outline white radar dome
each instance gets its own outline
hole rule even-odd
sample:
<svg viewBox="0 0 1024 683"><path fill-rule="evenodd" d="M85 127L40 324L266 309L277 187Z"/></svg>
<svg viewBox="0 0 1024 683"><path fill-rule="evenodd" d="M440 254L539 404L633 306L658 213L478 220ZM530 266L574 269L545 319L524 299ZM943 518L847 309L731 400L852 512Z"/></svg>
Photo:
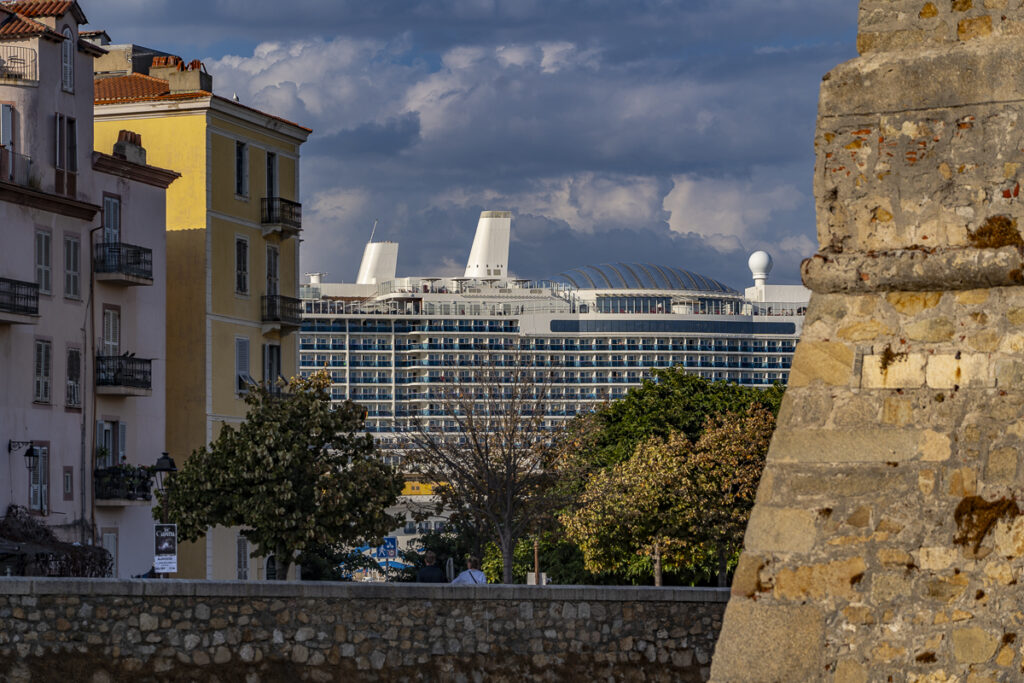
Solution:
<svg viewBox="0 0 1024 683"><path fill-rule="evenodd" d="M748 266L755 282L764 282L772 269L773 263L771 256L766 251L756 251L748 258Z"/></svg>

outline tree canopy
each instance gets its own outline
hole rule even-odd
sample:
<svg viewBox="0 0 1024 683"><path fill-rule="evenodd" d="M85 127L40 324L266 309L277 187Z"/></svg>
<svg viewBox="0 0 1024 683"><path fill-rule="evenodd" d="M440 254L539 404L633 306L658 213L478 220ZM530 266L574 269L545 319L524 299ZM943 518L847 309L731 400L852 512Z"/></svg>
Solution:
<svg viewBox="0 0 1024 683"><path fill-rule="evenodd" d="M329 378L323 372L306 379L293 379L286 387L252 386L245 397L249 413L239 426L224 424L215 441L194 451L168 485L152 514L177 524L180 540L196 540L212 526L241 526L243 535L255 545L254 555L274 555L279 576L283 578L296 553L318 546L357 545L364 541L376 543L398 523L386 510L395 503L402 487L402 478L378 457L371 437L355 433L362 427L366 411L350 401L332 408L328 394Z"/></svg>
<svg viewBox="0 0 1024 683"><path fill-rule="evenodd" d="M764 390L726 382L710 381L687 373L679 367L655 370L653 378L645 381L641 387L632 390L622 399L611 403L587 418L593 425L587 429L588 437L581 440L577 457L599 466L610 466L628 459L643 440L653 437L665 439L678 431L693 443L698 439L708 417L728 413L745 414L750 406L761 405L777 415L784 389L780 384Z"/></svg>
<svg viewBox="0 0 1024 683"><path fill-rule="evenodd" d="M582 548L585 568L592 573L621 572L631 576L654 573L656 585L660 585L662 567L710 577L717 574L721 585L727 564L739 551L774 427L774 417L768 408L755 404L745 414L731 413L706 417L704 431L694 444L684 431L674 431L664 438L655 434L638 443L631 457L591 473L575 506L560 515L569 538Z"/></svg>

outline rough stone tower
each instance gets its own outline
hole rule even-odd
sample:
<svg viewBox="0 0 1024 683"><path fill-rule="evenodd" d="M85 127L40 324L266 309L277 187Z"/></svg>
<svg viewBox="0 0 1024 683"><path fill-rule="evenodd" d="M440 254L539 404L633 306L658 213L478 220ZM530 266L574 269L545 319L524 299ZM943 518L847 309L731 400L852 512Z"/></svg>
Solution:
<svg viewBox="0 0 1024 683"><path fill-rule="evenodd" d="M814 292L741 558L712 668L712 681L997 681L1024 679L1024 515L1024 244L1017 226L1024 213L1024 0L861 0L857 58L832 70L822 83L816 141L815 187L820 253L804 263L803 280Z"/></svg>

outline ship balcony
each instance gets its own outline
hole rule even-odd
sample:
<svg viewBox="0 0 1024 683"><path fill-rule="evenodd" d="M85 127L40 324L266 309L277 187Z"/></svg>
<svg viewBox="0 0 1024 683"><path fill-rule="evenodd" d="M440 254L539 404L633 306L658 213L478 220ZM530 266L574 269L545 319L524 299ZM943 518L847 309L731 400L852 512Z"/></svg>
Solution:
<svg viewBox="0 0 1024 683"><path fill-rule="evenodd" d="M143 247L117 242L105 242L94 245L93 271L96 281L122 286L153 285L153 265L152 250Z"/></svg>
<svg viewBox="0 0 1024 683"><path fill-rule="evenodd" d="M296 236L301 230L302 216L302 207L301 203L278 197L266 197L261 199L261 224L264 237L277 231L284 237Z"/></svg>
<svg viewBox="0 0 1024 683"><path fill-rule="evenodd" d="M274 328L283 329L296 329L300 327L302 322L301 312L302 312L301 299L280 295L262 295L261 300L261 318L264 328L264 333Z"/></svg>
<svg viewBox="0 0 1024 683"><path fill-rule="evenodd" d="M0 278L0 325L23 324L35 324L39 317L38 307L39 301L38 284L5 278Z"/></svg>
<svg viewBox="0 0 1024 683"><path fill-rule="evenodd" d="M130 355L112 356L97 355L96 360L96 393L100 395L117 396L150 396L152 392L152 360L136 358Z"/></svg>

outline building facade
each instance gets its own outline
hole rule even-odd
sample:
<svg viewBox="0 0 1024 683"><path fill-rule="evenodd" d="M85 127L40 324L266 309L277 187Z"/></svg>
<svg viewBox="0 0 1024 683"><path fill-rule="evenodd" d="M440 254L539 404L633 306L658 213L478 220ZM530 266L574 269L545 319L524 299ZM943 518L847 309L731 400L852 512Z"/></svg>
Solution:
<svg viewBox="0 0 1024 683"><path fill-rule="evenodd" d="M166 215L169 288L167 294L167 338L168 366L166 446L180 465L193 451L214 439L222 425L240 423L246 413L244 395L250 382L295 376L300 309L297 297L301 219L299 187L299 149L311 130L212 93L212 78L198 61L186 65L180 58L136 45L105 45L95 84L95 133L97 149L109 149L121 129L127 127L143 135L151 161L179 170L182 177L169 190ZM265 560L249 558L249 548L237 529L216 528L198 543L181 546L177 578L252 579L265 577ZM96 38L105 44L105 33Z"/></svg>
<svg viewBox="0 0 1024 683"><path fill-rule="evenodd" d="M8 450L7 477L11 485L0 488L0 509L21 504L67 541L103 545L112 553L114 577L143 574L153 565L151 481L147 470L164 450L166 351L163 331L166 293L165 191L178 174L149 164L138 135L118 130L119 143L104 154L92 151L92 61L105 52L78 37L86 16L76 2L21 1L0 3L0 227L6 242L0 256L0 381L6 390L0 401L0 430Z"/></svg>
<svg viewBox="0 0 1024 683"><path fill-rule="evenodd" d="M491 211L482 214L463 277L396 277L397 243L368 243L355 284L322 283L318 275L302 288L303 320L300 336L300 371L305 375L325 368L332 377L332 400L351 400L367 407L366 427L397 465L405 436L421 424L429 430L456 431L457 427L444 404L447 385L475 381L473 368L522 366L542 369L548 383L545 422L549 428L636 388L658 368L680 367L704 378L758 387L786 382L810 292L801 286L767 285L772 259L764 252L757 252L748 260L755 284L741 292L707 277L673 266L617 263L573 268L545 281L510 278L507 266L511 213ZM420 482L408 482L404 494L411 501L428 494ZM401 539L423 531L410 521L398 534ZM422 524L444 525L439 516Z"/></svg>

